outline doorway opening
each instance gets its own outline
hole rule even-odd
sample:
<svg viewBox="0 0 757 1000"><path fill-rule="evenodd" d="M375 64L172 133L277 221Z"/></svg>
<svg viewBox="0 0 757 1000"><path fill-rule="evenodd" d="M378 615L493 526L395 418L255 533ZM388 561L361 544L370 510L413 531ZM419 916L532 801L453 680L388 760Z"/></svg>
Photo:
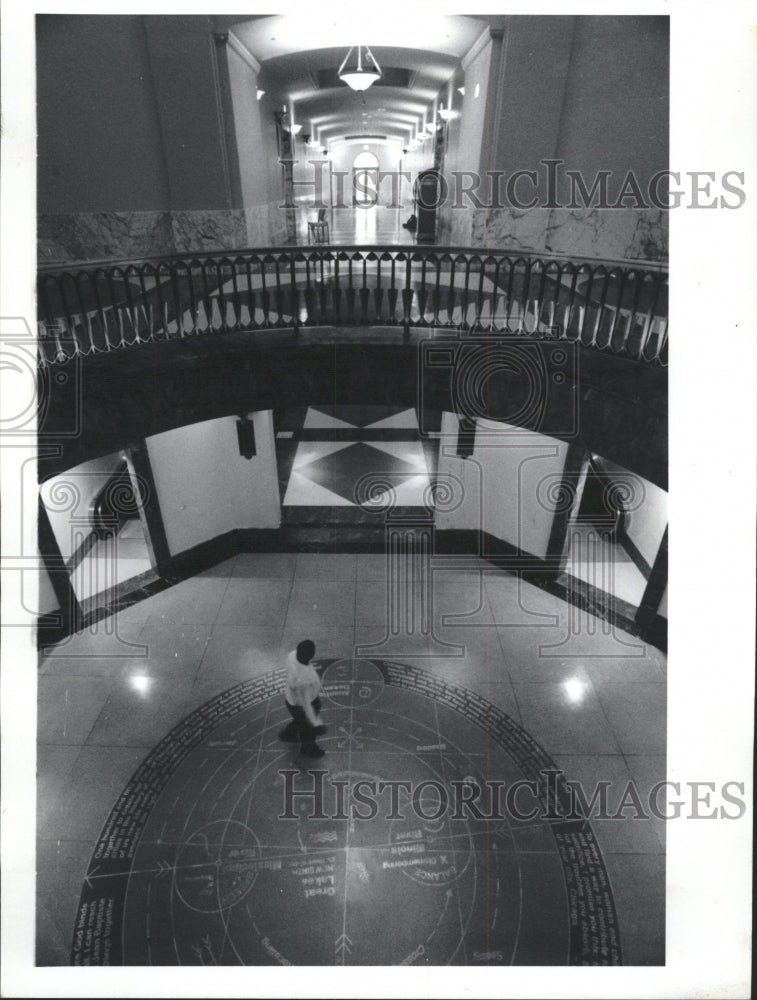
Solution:
<svg viewBox="0 0 757 1000"><path fill-rule="evenodd" d="M635 610L641 605L667 524L667 495L664 490L597 454L590 454L582 472L578 503L570 519L567 536L567 554L566 573L625 603Z"/></svg>
<svg viewBox="0 0 757 1000"><path fill-rule="evenodd" d="M355 156L352 169L352 180L353 204L357 207L365 208L374 207L378 204L379 180L379 161L375 154L369 151L363 150Z"/></svg>
<svg viewBox="0 0 757 1000"><path fill-rule="evenodd" d="M155 561L143 507L143 489L134 471L129 448L87 462L46 481L40 488L40 495L61 556L68 571L74 593L85 615L96 607L158 578L155 572Z"/></svg>

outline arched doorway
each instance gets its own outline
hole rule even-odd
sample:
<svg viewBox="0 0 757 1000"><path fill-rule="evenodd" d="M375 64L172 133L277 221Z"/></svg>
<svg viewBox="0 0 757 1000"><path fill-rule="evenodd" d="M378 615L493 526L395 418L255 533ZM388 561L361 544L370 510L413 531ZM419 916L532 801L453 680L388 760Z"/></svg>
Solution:
<svg viewBox="0 0 757 1000"><path fill-rule="evenodd" d="M355 156L353 163L352 189L353 193L353 205L364 208L375 206L378 202L378 181L379 161L375 154L367 150L363 150Z"/></svg>

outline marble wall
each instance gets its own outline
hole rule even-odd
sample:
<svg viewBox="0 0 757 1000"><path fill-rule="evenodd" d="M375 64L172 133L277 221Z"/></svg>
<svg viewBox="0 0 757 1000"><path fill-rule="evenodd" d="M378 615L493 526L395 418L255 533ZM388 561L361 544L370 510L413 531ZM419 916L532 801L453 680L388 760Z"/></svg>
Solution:
<svg viewBox="0 0 757 1000"><path fill-rule="evenodd" d="M38 251L40 264L138 257L283 245L287 243L286 210L276 201L248 210L83 213L38 216ZM664 261L668 258L668 213L660 209L517 209L510 207L484 209L451 207L439 213L437 241L443 245L480 247L537 253L547 252L601 259Z"/></svg>
<svg viewBox="0 0 757 1000"><path fill-rule="evenodd" d="M170 215L175 252L181 253L238 249L246 245L247 229L244 210L238 209L224 210L171 211Z"/></svg>
<svg viewBox="0 0 757 1000"><path fill-rule="evenodd" d="M467 206L450 210L440 216L439 241L454 245L529 252L549 252L590 258L664 261L668 260L668 212L661 209L550 209L546 208L518 209L511 207L480 209Z"/></svg>
<svg viewBox="0 0 757 1000"><path fill-rule="evenodd" d="M38 215L38 259L40 264L51 264L78 261L158 255L175 252L170 213L165 211L148 211L144 212L111 212Z"/></svg>
<svg viewBox="0 0 757 1000"><path fill-rule="evenodd" d="M556 253L612 259L668 261L668 211L659 208L637 209L610 209L584 208L580 209L555 209L551 211L546 234L546 249Z"/></svg>
<svg viewBox="0 0 757 1000"><path fill-rule="evenodd" d="M227 250L283 244L286 232L284 212L273 203L246 212L242 209L219 210L141 212L113 212L39 215L38 220L38 258L41 265L108 259L148 257L169 254Z"/></svg>
<svg viewBox="0 0 757 1000"><path fill-rule="evenodd" d="M287 209L281 207L281 201L276 201L268 204L268 218L269 240L271 246L281 246L287 243L289 229L287 223Z"/></svg>

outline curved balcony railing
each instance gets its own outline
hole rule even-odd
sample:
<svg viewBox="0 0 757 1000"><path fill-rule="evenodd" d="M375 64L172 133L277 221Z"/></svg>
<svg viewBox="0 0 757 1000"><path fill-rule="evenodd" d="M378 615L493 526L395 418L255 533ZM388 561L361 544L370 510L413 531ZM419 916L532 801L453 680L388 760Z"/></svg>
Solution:
<svg viewBox="0 0 757 1000"><path fill-rule="evenodd" d="M63 363L74 357L114 351L146 343L248 330L321 326L401 327L409 337L411 328L451 328L483 334L562 339L656 365L668 364L668 279L666 266L452 247L342 246L290 247L106 261L40 269L38 280L39 355L42 366Z"/></svg>

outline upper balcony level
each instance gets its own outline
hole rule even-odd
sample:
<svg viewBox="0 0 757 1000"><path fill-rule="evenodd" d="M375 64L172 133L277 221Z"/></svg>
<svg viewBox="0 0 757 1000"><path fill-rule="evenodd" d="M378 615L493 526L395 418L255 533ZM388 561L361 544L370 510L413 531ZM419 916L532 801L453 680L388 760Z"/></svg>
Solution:
<svg viewBox="0 0 757 1000"><path fill-rule="evenodd" d="M162 341L264 329L355 326L434 330L453 330L462 336L515 337L573 342L581 346L656 365L668 364L667 267L544 255L513 254L494 250L450 247L342 246L288 247L134 260L108 261L41 270L38 284L40 359L42 366Z"/></svg>
<svg viewBox="0 0 757 1000"><path fill-rule="evenodd" d="M53 438L78 406L85 432L63 446L68 464L124 446L129 440L195 420L300 401L346 403L397 399L409 405L526 425L556 437L576 436L580 409L580 431L589 447L666 486L666 368L668 356L668 278L666 266L458 247L332 244L291 246L44 267L39 272L38 311L40 365L48 400L44 428ZM78 375L64 384L52 376L54 371L75 368Z"/></svg>

